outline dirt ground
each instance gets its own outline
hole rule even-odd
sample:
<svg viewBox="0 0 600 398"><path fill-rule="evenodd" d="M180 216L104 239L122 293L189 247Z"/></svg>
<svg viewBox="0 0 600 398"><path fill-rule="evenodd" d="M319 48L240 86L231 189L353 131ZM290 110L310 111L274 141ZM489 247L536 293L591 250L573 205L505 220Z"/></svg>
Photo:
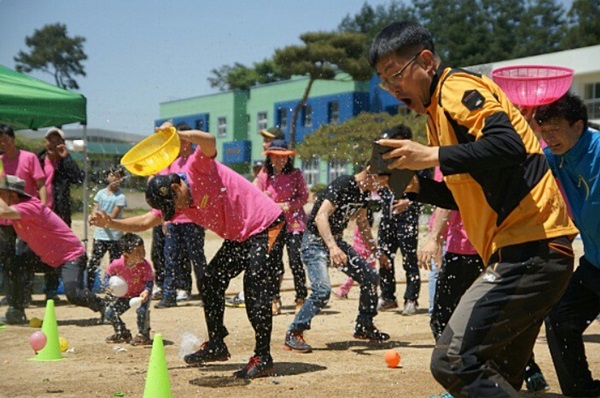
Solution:
<svg viewBox="0 0 600 398"><path fill-rule="evenodd" d="M358 288L354 288L347 300L332 298L327 308L313 320L313 329L305 336L315 350L309 354L291 353L282 349L285 332L294 315L291 272L287 269L283 287L283 314L274 318L272 349L276 372L274 376L252 380L236 380L230 375L243 365L252 354L253 332L243 309L227 308L225 316L230 334L226 340L232 356L229 361L200 367L189 367L181 360L192 335L203 341L207 335L203 312L194 299L176 308L152 310L152 332L163 335L172 397L208 396L215 397L346 397L350 396L373 397L426 397L443 391L429 373L429 361L433 343L426 310L428 303L427 274L423 273L419 314L412 316L403 316L398 312L385 312L378 315L376 321L379 328L391 334L391 340L383 344L371 344L351 338L358 304ZM34 355L27 339L35 329L27 326L10 326L0 332L0 397L143 397L151 347L115 346L104 342L105 337L113 333L111 325L96 325L96 315L87 309L71 306L64 301L56 306L59 334L68 340L71 352L64 353L65 360L54 362L34 362L27 360ZM552 387L546 397L560 397L558 384L542 331L535 348L536 359ZM585 338L590 366L597 374L600 368L600 324L596 322L588 328ZM42 295L35 295L33 305L26 310L28 316L43 319L45 306ZM401 354L401 366L393 369L387 368L384 359L385 351L393 348ZM208 232L206 246L206 253L209 260L220 245L220 239ZM129 311L123 316L127 325L135 330L135 312ZM233 296L238 290L242 280L238 277L229 285L228 294ZM405 289L403 273L397 270L398 290L401 296ZM346 276L332 269L331 274L333 284L341 283ZM74 229L81 234L82 223L75 222ZM149 251L150 233L143 233ZM580 241L576 241L580 252Z"/></svg>

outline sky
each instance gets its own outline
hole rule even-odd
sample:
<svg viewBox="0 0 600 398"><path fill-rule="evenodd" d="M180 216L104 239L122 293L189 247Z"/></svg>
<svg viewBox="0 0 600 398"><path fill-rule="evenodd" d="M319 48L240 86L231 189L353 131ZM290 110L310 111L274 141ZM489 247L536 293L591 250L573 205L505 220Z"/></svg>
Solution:
<svg viewBox="0 0 600 398"><path fill-rule="evenodd" d="M80 87L79 92L87 98L88 127L105 129L146 135L153 131L153 121L159 118L159 104L162 102L214 93L207 80L212 69L240 62L249 66L273 55L275 49L301 43L298 35L311 31L333 31L345 16L359 11L366 0L195 0L0 0L0 64L15 69L14 57L20 51L29 52L24 39L47 24L61 23L66 25L68 37L81 36L87 39L83 47L89 59L83 62L87 77L75 77ZM55 85L52 75L37 72L30 75ZM368 0L374 6L388 3L383 0Z"/></svg>
<svg viewBox="0 0 600 398"><path fill-rule="evenodd" d="M330 31L335 29L346 15L356 15L366 0L102 0L0 0L0 64L15 69L14 57L20 51L29 52L24 39L47 24L61 23L66 25L69 37L80 36L86 38L84 49L89 59L83 62L87 77L78 76L79 92L87 98L88 127L146 135L153 131L153 121L160 118L158 105L162 102L216 93L207 80L212 69L238 62L249 66L273 55L275 49L301 43L298 35L311 31ZM37 72L30 75L55 85L52 75ZM373 6L389 4L389 0L367 0ZM561 0L569 6L571 0Z"/></svg>

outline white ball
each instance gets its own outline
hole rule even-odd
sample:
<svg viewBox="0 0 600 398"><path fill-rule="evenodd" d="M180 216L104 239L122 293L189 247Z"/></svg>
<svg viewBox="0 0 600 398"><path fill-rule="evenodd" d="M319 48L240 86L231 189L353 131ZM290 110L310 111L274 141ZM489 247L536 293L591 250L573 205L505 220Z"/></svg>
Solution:
<svg viewBox="0 0 600 398"><path fill-rule="evenodd" d="M141 306L142 302L142 298L140 297L134 297L129 300L129 305L132 309L136 309Z"/></svg>
<svg viewBox="0 0 600 398"><path fill-rule="evenodd" d="M115 275L109 279L109 289L114 297L122 297L127 293L128 289L127 283L126 282L121 276Z"/></svg>

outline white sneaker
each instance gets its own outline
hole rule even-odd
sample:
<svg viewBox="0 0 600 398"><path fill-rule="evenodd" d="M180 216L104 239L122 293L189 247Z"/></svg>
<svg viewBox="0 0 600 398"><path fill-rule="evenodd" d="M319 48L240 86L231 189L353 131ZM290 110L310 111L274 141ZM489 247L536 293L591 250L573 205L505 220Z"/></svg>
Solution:
<svg viewBox="0 0 600 398"><path fill-rule="evenodd" d="M188 292L185 290L177 290L177 294L176 299L177 302L190 300L190 296Z"/></svg>
<svg viewBox="0 0 600 398"><path fill-rule="evenodd" d="M152 300L158 300L162 299L162 289L158 287L155 287L152 292Z"/></svg>

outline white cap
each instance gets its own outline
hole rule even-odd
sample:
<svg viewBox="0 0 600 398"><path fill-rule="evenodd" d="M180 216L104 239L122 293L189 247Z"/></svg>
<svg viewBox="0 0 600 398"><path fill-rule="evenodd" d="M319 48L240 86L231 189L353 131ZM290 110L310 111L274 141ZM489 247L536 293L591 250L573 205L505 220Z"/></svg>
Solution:
<svg viewBox="0 0 600 398"><path fill-rule="evenodd" d="M49 128L45 134L45 138L47 138L52 134L58 134L64 141L64 132L60 129L56 127L51 127L50 130Z"/></svg>

